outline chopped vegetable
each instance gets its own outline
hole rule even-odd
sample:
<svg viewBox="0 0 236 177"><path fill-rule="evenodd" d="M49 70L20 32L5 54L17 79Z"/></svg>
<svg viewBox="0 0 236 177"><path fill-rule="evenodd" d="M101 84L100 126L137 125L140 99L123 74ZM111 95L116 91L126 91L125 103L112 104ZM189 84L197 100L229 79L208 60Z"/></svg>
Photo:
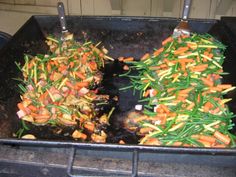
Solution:
<svg viewBox="0 0 236 177"><path fill-rule="evenodd" d="M38 55L34 57L25 55L25 62L23 66L17 65L23 73L23 82L19 86L22 92L21 98L21 102L17 104L19 110L17 114L19 118L25 121L30 122L36 125L50 125L53 121L53 125L74 126L76 130L72 133L72 138L86 140L95 138L91 138L91 134L95 132L98 134L102 132L103 141L105 141L106 134L103 130L105 126L109 124L109 118L105 121L97 121L101 116L95 105L101 104L105 105L109 103L109 95L102 95L97 93L97 87L101 82L103 77L101 70L104 66L105 60L114 60L106 55L107 50L103 49L101 50L91 42L89 42L82 44L74 40L72 35L70 34L66 41L62 41L49 36L46 42L50 48L51 54L47 55Z"/></svg>
<svg viewBox="0 0 236 177"><path fill-rule="evenodd" d="M160 145L194 147L232 147L235 143L235 137L229 131L233 128L232 118L236 116L229 110L226 104L232 99L224 99L223 95L235 89L231 84L222 84L220 75L224 74L222 67L225 58L223 54L226 47L221 43L208 34L204 35L193 34L189 37L183 36L176 38L169 37L161 43L163 46L152 54L145 54L140 61L129 61L130 69L127 74L123 74L122 77L130 77L131 85L125 89L132 88L141 92L139 102L143 104L144 109L128 115L124 123L126 128L137 133L140 137L140 144L151 145ZM131 69L138 70L138 75L134 77L129 74Z"/></svg>

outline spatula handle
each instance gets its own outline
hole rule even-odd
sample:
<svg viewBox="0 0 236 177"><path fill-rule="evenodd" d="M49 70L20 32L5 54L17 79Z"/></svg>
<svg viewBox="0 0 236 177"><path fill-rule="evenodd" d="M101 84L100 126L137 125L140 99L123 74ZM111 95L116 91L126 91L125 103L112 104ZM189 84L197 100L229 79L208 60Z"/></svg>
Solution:
<svg viewBox="0 0 236 177"><path fill-rule="evenodd" d="M65 18L65 14L64 5L62 2L58 2L57 6L59 18L62 30L62 32L67 32L67 30L68 32Z"/></svg>
<svg viewBox="0 0 236 177"><path fill-rule="evenodd" d="M191 0L184 0L184 4L182 18L183 20L187 20L189 16L190 9L191 5Z"/></svg>

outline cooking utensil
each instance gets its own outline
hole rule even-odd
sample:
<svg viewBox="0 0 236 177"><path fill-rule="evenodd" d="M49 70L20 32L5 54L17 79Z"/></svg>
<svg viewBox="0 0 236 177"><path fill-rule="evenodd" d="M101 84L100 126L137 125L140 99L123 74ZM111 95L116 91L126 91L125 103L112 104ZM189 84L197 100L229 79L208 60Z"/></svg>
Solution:
<svg viewBox="0 0 236 177"><path fill-rule="evenodd" d="M184 5L183 9L182 18L180 22L176 28L174 29L173 36L174 38L179 36L182 35L190 35L190 29L188 23L188 18L190 10L191 2L191 0L184 0Z"/></svg>
<svg viewBox="0 0 236 177"><path fill-rule="evenodd" d="M66 40L67 36L69 33L67 29L67 26L65 17L65 13L64 4L62 2L58 2L57 6L58 14L61 26L61 31L62 35L61 38L62 40Z"/></svg>

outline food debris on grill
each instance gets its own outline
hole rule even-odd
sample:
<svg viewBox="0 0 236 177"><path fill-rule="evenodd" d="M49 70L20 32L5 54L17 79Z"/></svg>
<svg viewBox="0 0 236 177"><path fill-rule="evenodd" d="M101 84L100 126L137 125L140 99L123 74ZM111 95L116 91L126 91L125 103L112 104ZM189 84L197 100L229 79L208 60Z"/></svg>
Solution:
<svg viewBox="0 0 236 177"><path fill-rule="evenodd" d="M104 111L104 107L108 105L111 99L109 95L99 93L99 87L103 79L103 75L102 70L105 66L105 62L114 60L105 54L109 53L103 46L100 50L98 47L100 43L94 45L92 42L80 43L73 39L73 34L68 34L65 41L55 38L51 36L47 37L46 42L50 50L50 54L40 54L33 56L25 55L25 61L23 66L17 63L18 68L21 70L23 77L20 81L19 87L21 91L21 100L17 105L19 110L17 113L18 117L23 121L24 129L28 128L25 122L27 122L37 126L44 126L59 127L53 131L56 134L69 134L63 131L64 127L72 127L69 136L75 139L87 141L100 142L105 143L107 137L106 132L106 128L109 123L109 119L114 109L114 108ZM16 133L20 137L34 140L33 135L27 135L21 136L25 133L21 130Z"/></svg>

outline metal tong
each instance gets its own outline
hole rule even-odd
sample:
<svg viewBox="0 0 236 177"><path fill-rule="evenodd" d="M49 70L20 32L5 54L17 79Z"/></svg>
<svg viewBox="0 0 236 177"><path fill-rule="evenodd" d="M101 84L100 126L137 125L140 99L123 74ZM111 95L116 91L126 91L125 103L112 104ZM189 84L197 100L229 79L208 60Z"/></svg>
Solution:
<svg viewBox="0 0 236 177"><path fill-rule="evenodd" d="M174 29L173 36L175 38L181 35L190 35L190 29L188 23L188 18L190 10L191 2L191 0L184 0L184 5L183 9L182 18L180 22L176 28Z"/></svg>

